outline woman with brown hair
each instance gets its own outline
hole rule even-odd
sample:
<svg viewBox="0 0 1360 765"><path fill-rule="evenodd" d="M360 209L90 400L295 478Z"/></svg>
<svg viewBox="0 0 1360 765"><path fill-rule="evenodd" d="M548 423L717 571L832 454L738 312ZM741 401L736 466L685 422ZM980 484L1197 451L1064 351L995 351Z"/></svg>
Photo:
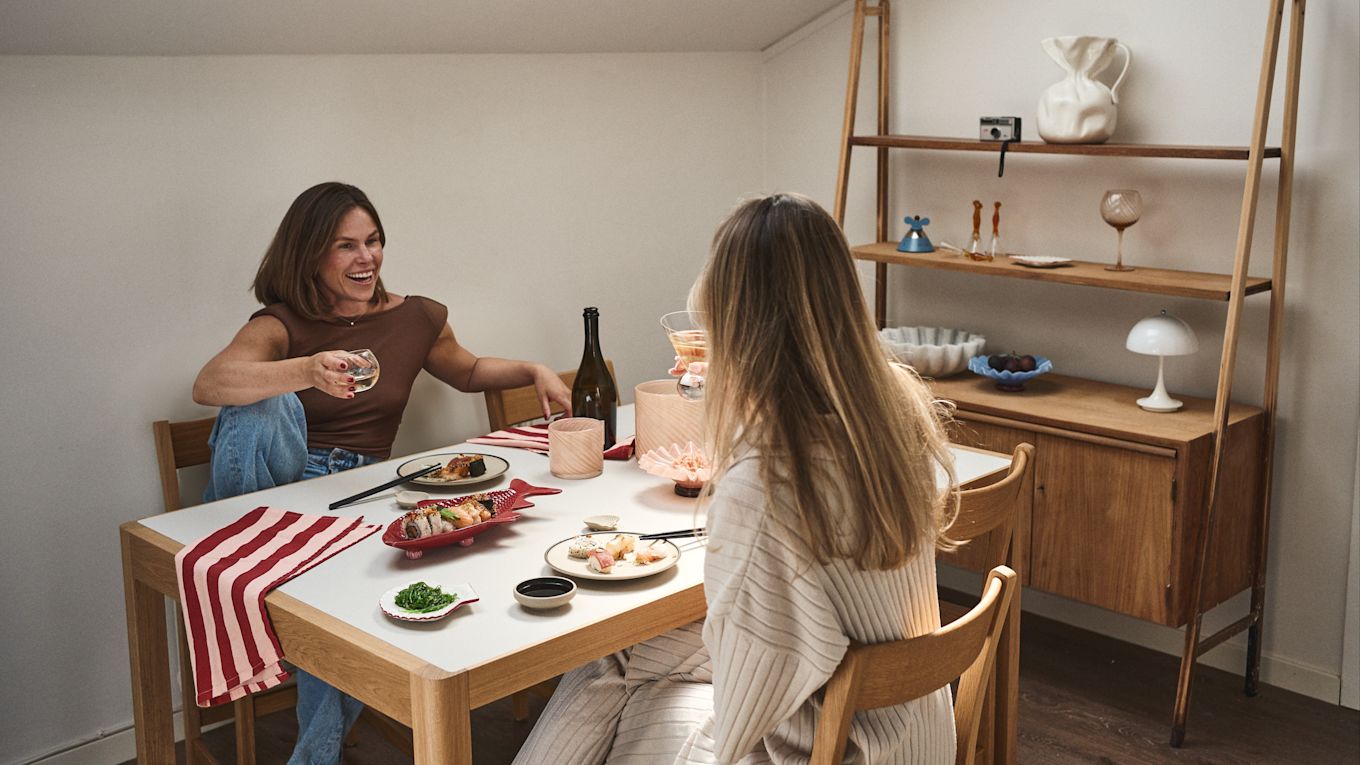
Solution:
<svg viewBox="0 0 1360 765"><path fill-rule="evenodd" d="M721 473L707 487L706 619L568 673L515 762L520 763L806 763L819 712L816 694L835 670L851 640L869 643L915 637L939 628L933 551L951 520L954 505L936 487L936 469L953 470L938 408L915 373L889 362L880 348L843 235L831 216L807 197L781 194L742 203L719 228L690 302L706 315L709 351L705 401L710 452ZM847 763L953 763L954 735L949 690L945 687L928 697L854 717Z"/></svg>
<svg viewBox="0 0 1360 765"><path fill-rule="evenodd" d="M422 369L461 392L534 385L546 416L553 401L570 411L570 394L558 375L542 364L476 356L461 345L447 322L447 308L429 298L388 293L381 279L386 236L376 209L360 188L334 182L318 184L299 195L287 211L260 265L252 287L263 308L255 313L229 344L203 367L194 383L193 396L197 403L222 407L209 440L212 451L211 477L206 502L388 459L413 383ZM299 739L289 765L332 765L339 760L341 739L362 708L358 702L304 672L298 672ZM355 378L369 362L347 351L370 348L378 359L380 382L363 391Z"/></svg>

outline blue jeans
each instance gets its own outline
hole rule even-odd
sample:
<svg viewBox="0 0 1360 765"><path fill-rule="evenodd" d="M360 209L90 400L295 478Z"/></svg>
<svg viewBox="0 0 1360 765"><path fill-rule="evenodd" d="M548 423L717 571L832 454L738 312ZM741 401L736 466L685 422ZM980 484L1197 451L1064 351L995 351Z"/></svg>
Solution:
<svg viewBox="0 0 1360 765"><path fill-rule="evenodd" d="M325 475L377 462L376 458L339 449L308 449L306 445L306 419L300 400L291 392L246 406L229 406L221 408L208 442L212 450L211 478L203 500L212 501ZM287 765L334 765L339 762L343 739L364 707L360 702L299 668L295 673L298 692L297 712L300 735Z"/></svg>

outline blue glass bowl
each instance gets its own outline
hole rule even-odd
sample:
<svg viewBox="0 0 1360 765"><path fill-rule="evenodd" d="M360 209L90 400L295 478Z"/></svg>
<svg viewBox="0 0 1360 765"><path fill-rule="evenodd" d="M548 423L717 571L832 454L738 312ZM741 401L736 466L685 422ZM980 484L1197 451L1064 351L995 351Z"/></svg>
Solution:
<svg viewBox="0 0 1360 765"><path fill-rule="evenodd" d="M1024 383L1052 370L1054 365L1047 357L1035 356L1036 370L1024 372L996 371L989 367L987 361L988 357L983 354L970 358L967 369L976 374L994 380L999 389L1008 392L1018 392L1024 390Z"/></svg>

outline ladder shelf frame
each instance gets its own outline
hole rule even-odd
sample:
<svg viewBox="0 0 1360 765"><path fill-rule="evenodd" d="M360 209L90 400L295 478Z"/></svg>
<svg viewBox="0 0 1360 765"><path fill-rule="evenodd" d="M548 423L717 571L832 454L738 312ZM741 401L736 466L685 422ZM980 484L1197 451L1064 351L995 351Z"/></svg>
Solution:
<svg viewBox="0 0 1360 765"><path fill-rule="evenodd" d="M1250 142L1247 147L1185 146L1126 144L1053 145L1034 142L1012 142L1007 150L1018 153L1232 160L1246 160L1247 166L1230 285L1226 296L1198 294L1181 295L1227 301L1227 311L1215 398L1212 460L1199 524L1192 545L1198 552L1194 562L1192 612L1187 622L1171 723L1170 746L1183 744L1198 657L1243 631L1248 632L1244 691L1249 697L1258 693L1270 524L1274 448L1292 195L1302 41L1306 0L1270 0ZM1229 411L1243 305L1248 294L1269 292L1260 493L1253 525L1254 559L1251 572L1251 600L1248 613L1212 635L1202 637L1204 583L1211 563L1208 552L1214 536L1215 508L1226 448ZM888 126L890 0L855 0L849 70L833 215L843 227L853 147L860 146L876 148L876 243L887 243L888 150L1001 151L1000 143L892 134ZM1258 205L1263 161L1266 157L1280 160L1271 277L1265 280L1247 276ZM856 136L854 130L866 18L878 18L877 135ZM1291 6L1280 147L1266 147L1266 142L1285 3ZM887 254L859 251L855 257L875 261L875 320L881 329L886 323ZM1140 289L1049 277L1049 281L1180 295L1157 289ZM1002 760L1013 762L1014 752L1006 746ZM966 266L940 265L932 267L972 270Z"/></svg>

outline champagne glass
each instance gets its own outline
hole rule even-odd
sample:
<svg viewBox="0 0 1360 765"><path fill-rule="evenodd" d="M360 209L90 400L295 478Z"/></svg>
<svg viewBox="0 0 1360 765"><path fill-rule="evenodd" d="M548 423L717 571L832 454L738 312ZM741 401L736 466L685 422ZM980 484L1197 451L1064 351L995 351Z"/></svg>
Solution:
<svg viewBox="0 0 1360 765"><path fill-rule="evenodd" d="M1115 265L1105 267L1105 270L1121 272L1136 270L1132 267L1124 266L1122 262L1122 241L1124 230L1140 220L1142 209L1142 198L1137 190L1109 190L1105 192L1100 205L1100 210L1103 220L1118 231L1117 259Z"/></svg>
<svg viewBox="0 0 1360 765"><path fill-rule="evenodd" d="M374 386L379 379L380 369L376 356L370 349L359 349L345 352L351 357L349 373L354 379L353 385L355 393L366 391Z"/></svg>
<svg viewBox="0 0 1360 765"><path fill-rule="evenodd" d="M677 389L683 397L694 400L701 399L703 395L704 375L690 368L697 363L707 363L707 331L703 328L704 318L703 312L693 311L678 311L664 315L661 319L661 323L685 371L677 383Z"/></svg>

